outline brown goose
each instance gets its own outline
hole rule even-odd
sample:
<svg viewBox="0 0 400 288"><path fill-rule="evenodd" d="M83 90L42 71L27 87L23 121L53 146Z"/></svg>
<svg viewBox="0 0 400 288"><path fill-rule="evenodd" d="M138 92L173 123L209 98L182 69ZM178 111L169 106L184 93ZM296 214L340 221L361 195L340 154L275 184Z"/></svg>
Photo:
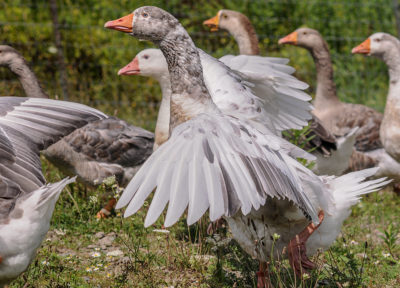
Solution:
<svg viewBox="0 0 400 288"><path fill-rule="evenodd" d="M92 108L76 103L44 99L39 99L16 97L0 97L0 228L0 287L3 287L27 269L49 228L56 201L64 187L75 180L66 178L56 183L47 184L42 173L42 168L39 156L40 151L69 133L91 121L107 118L104 114Z"/></svg>
<svg viewBox="0 0 400 288"><path fill-rule="evenodd" d="M307 143L305 149L315 151L313 154L317 157L315 166L313 170L318 174L331 174L340 175L348 168L348 164L352 151L352 147L354 143L354 135L355 131L348 131L343 135L337 139L314 114L310 124L310 131L307 137L312 137L311 141ZM203 22L204 25L210 27L211 31L216 31L219 29L223 29L229 32L235 39L239 45L240 54L255 55L259 55L258 39L254 28L249 19L242 13L235 11L223 9L218 12L216 16Z"/></svg>
<svg viewBox="0 0 400 288"><path fill-rule="evenodd" d="M379 135L379 129L382 121L383 115L375 110L364 105L347 103L341 102L337 96L335 84L333 80L333 69L328 46L318 31L308 28L300 28L287 36L279 40L279 44L287 44L294 45L305 48L309 50L315 62L317 73L317 86L314 104L315 108L314 112L317 117L319 117L325 126L336 135L343 135L353 128L358 127L356 142L355 146L357 150L362 152L374 150L382 147Z"/></svg>
<svg viewBox="0 0 400 288"><path fill-rule="evenodd" d="M347 103L341 102L337 96L335 84L333 80L333 69L328 46L318 31L308 28L300 28L278 41L282 44L288 44L300 46L309 50L315 61L317 73L317 89L314 103L315 105L315 113L330 130L336 135L341 135L354 127L359 127L356 133L356 137L355 150L350 159L350 170L355 171L375 166L380 168L376 176L388 176L400 182L400 163L391 157L382 145L381 137L386 134L382 131L390 131L380 126L385 117L380 113L373 109L364 105ZM394 188L397 193L400 189L400 184L395 182ZM392 105L387 106L385 107L392 107Z"/></svg>
<svg viewBox="0 0 400 288"><path fill-rule="evenodd" d="M126 185L140 166L151 154L154 141L154 134L141 128L133 126L118 118L110 117L110 118L93 122L75 131L66 137L51 146L43 152L47 159L68 175L78 176L78 181L91 186L98 185L106 178L115 174L118 183L122 186ZM22 55L12 47L4 45L0 45L0 66L6 66L17 75L24 89L26 96L33 98L48 98L48 96L41 87L35 75L29 67ZM115 200L111 199L109 203L98 215L98 217L103 217L109 214Z"/></svg>
<svg viewBox="0 0 400 288"><path fill-rule="evenodd" d="M117 204L117 209L129 205L124 213L126 217L138 211L152 191L156 190L145 221L145 226L153 225L169 202L164 224L167 228L175 223L187 209L187 225L195 223L210 208L209 214L212 221L224 216L232 230L234 236L248 253L260 260L260 287L266 286L262 275L274 244L279 255L284 246L289 246L289 257L297 274L314 266L306 257L305 244L314 254L318 248L327 249L338 235L343 221L350 213L350 207L358 201L360 195L370 192L384 184L382 179L364 182L365 177L373 175L377 169L364 170L340 177L317 176L291 157L286 148L291 145L283 139L271 134L264 134L243 120L224 114L214 103L205 83L199 52L188 34L175 17L160 8L145 5L128 15L105 24L106 28L122 31L140 39L149 40L158 45L167 61L172 91L170 106L170 138L151 155L128 185ZM273 233L277 233L282 236L274 242ZM321 223L324 213L326 209L325 220ZM308 218L315 222L310 224Z"/></svg>

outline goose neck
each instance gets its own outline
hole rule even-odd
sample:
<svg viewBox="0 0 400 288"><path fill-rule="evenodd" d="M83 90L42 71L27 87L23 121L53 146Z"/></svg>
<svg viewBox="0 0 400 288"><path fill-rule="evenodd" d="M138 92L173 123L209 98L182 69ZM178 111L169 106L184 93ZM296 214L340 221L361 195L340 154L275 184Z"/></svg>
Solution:
<svg viewBox="0 0 400 288"><path fill-rule="evenodd" d="M155 149L163 144L167 139L168 141L169 133L170 109L171 88L169 77L168 73L162 76L157 79L161 87L162 94L162 98L157 119L155 131Z"/></svg>
<svg viewBox="0 0 400 288"><path fill-rule="evenodd" d="M181 123L186 121L194 117L211 109L217 109L213 102L204 82L203 73L198 50L189 36L180 24L177 28L169 32L159 44L159 46L165 57L168 65L171 86L170 119L170 130Z"/></svg>
<svg viewBox="0 0 400 288"><path fill-rule="evenodd" d="M396 90L400 90L400 49L397 47L393 47L391 50L386 53L383 54L383 60L386 64L388 67L390 82L390 89L397 87ZM400 94L398 97L400 98Z"/></svg>
<svg viewBox="0 0 400 288"><path fill-rule="evenodd" d="M15 58L12 62L9 67L11 71L17 75L27 97L38 98L49 98L47 94L43 90L40 85L35 75L24 60L20 58Z"/></svg>
<svg viewBox="0 0 400 288"><path fill-rule="evenodd" d="M334 78L332 62L330 56L328 47L325 41L323 47L316 47L311 50L311 54L314 60L316 68L317 78L317 86L315 99L314 104L317 110L323 107L327 107L331 102L333 104L339 102L336 92L336 86L334 82Z"/></svg>
<svg viewBox="0 0 400 288"><path fill-rule="evenodd" d="M244 26L240 25L236 27L230 31L229 31L237 42L239 49L241 55L258 55L260 54L258 44L258 38L256 33L253 27L250 22L246 25L246 29Z"/></svg>

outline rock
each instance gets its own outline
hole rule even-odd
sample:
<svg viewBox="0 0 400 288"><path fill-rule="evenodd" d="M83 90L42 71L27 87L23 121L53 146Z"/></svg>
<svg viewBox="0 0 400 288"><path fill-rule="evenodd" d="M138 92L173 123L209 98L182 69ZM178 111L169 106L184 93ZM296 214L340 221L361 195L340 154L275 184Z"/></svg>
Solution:
<svg viewBox="0 0 400 288"><path fill-rule="evenodd" d="M124 255L123 251L122 251L118 249L116 250L111 251L106 254L108 256L116 257Z"/></svg>
<svg viewBox="0 0 400 288"><path fill-rule="evenodd" d="M106 236L105 237L100 239L98 242L101 247L106 246L112 246L113 241L114 243L115 237L115 236L110 234Z"/></svg>
<svg viewBox="0 0 400 288"><path fill-rule="evenodd" d="M103 232L97 232L95 235L96 238L101 239L105 237L105 233Z"/></svg>

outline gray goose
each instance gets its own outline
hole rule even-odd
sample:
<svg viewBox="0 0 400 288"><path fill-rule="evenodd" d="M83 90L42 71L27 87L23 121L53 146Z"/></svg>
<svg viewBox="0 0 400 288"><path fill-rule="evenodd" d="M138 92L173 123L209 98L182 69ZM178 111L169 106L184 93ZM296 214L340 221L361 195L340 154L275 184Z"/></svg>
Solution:
<svg viewBox="0 0 400 288"><path fill-rule="evenodd" d="M57 200L64 187L69 183L74 182L75 178L66 178L56 183L46 184L42 171L39 152L69 133L74 130L92 121L106 118L106 115L94 109L80 104L55 100L14 97L0 97L0 226L0 288L6 285L27 269L50 226L50 220Z"/></svg>
<svg viewBox="0 0 400 288"><path fill-rule="evenodd" d="M304 149L313 152L317 158L315 167L313 168L314 172L323 175L332 174L339 175L343 173L348 167L349 160L352 152L352 147L354 143L354 137L355 130L351 131L347 131L343 137L335 137L327 127L321 121L313 112L310 124L310 130L306 137L312 140L306 141L305 136L303 140L306 143ZM260 55L258 38L254 28L247 16L239 12L231 10L224 9L217 12L217 15L203 22L203 24L209 27L212 32L221 29L228 31L233 36L237 43L239 48L240 54L245 55ZM292 137L290 133L285 135L288 139Z"/></svg>
<svg viewBox="0 0 400 288"><path fill-rule="evenodd" d="M75 131L51 146L43 152L46 158L65 173L72 176L78 175L78 181L91 186L101 184L105 178L114 175L121 186L125 186L140 166L152 152L154 140L154 134L141 128L129 124L121 119L110 117L110 118L93 122ZM11 46L0 45L0 66L6 66L17 75L27 97L36 98L49 98L40 85L35 75L21 54ZM109 214L115 203L115 199L111 199L107 205L98 213L97 217L105 217Z"/></svg>
<svg viewBox="0 0 400 288"><path fill-rule="evenodd" d="M306 256L306 243L310 253L315 253L318 248L326 249L338 235L343 221L350 214L350 207L358 202L360 195L373 191L387 183L382 179L364 182L365 178L374 174L377 169L364 170L340 177L317 176L290 156L287 150L280 147L290 145L285 140L274 135L265 135L240 119L223 114L213 102L205 84L198 50L179 21L166 11L156 7L144 6L119 19L107 22L104 27L127 33L142 40L149 40L159 46L167 61L172 90L170 108L170 138L151 155L128 185L117 204L117 209L128 205L124 215L128 217L140 209L151 192L156 189L154 196L145 220L145 226L152 225L162 213L165 207L169 203L164 225L168 227L176 223L187 207L187 225L195 223L209 209L210 220L214 221L223 216L227 221L235 238L246 251L260 261L259 287L265 287L264 271L271 252L273 232L282 235L275 243L276 252L289 245L290 262L298 274L314 266Z"/></svg>

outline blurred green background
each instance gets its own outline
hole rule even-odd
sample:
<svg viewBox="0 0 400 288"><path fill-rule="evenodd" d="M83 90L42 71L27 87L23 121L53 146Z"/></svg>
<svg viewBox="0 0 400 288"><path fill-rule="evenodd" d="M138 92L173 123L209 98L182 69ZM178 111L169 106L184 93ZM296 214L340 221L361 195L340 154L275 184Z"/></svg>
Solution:
<svg viewBox="0 0 400 288"><path fill-rule="evenodd" d="M259 36L262 55L286 57L290 58L290 64L297 69L296 76L311 85L309 92L313 95L315 87L315 70L311 56L303 49L277 45L277 40L300 26L306 26L319 30L328 42L331 50L339 96L344 101L362 103L383 111L387 89L387 73L385 65L376 59L351 55L350 50L372 33L382 31L397 35L394 8L398 1L388 0L343 1L335 0L267 0L237 1L230 0L208 1L180 1L176 0L164 1L123 0L119 1L101 0L56 0L62 49L64 54L68 96L70 100L77 101L94 106L110 114L114 114L144 128L154 129L156 116L160 98L160 89L154 80L136 76L126 77L117 77L117 71L129 62L142 49L152 47L152 43L140 42L130 36L102 28L105 22L125 15L141 5L154 5L166 9L178 18L193 38L196 45L214 56L219 57L226 54L239 54L234 39L225 32L210 33L201 23L206 19L215 15L219 9L224 8L240 11L248 16L254 25ZM57 50L53 32L54 26L49 1L37 0L2 0L0 4L0 43L12 45L24 55L37 75L40 81L52 98L58 97L62 99L66 96L60 86L60 66L57 61ZM0 68L0 95L24 95L15 76L5 69Z"/></svg>

